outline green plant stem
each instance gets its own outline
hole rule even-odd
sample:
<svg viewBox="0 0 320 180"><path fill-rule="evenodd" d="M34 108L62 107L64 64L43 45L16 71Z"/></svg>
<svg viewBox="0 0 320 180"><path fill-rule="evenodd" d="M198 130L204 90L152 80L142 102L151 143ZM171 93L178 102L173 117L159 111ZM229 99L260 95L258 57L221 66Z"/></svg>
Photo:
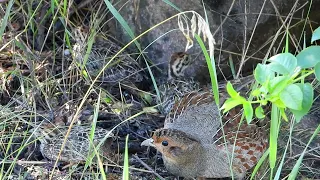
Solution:
<svg viewBox="0 0 320 180"><path fill-rule="evenodd" d="M306 77L314 73L314 70L311 70L311 71L305 74L294 80L293 81L293 82L297 82L304 79Z"/></svg>

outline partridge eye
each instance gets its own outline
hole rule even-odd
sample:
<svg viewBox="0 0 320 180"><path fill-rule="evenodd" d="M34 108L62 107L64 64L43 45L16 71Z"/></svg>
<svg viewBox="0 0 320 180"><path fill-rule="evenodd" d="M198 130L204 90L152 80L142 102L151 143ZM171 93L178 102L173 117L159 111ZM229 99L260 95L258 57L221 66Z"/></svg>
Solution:
<svg viewBox="0 0 320 180"><path fill-rule="evenodd" d="M168 146L168 141L162 141L162 145L164 146Z"/></svg>

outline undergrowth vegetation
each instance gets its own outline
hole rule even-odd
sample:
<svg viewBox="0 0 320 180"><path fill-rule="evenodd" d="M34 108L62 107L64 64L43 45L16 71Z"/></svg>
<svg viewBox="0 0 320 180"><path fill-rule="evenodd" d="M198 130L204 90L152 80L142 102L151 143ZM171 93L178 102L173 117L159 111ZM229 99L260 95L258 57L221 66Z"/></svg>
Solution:
<svg viewBox="0 0 320 180"><path fill-rule="evenodd" d="M151 103L160 96L152 62L146 55L147 48L143 49L138 40L160 26L164 26L168 22L174 22L187 40L185 51L199 45L208 66L211 85L216 104L220 106L217 71L217 60L214 37L210 29L207 18L194 11L181 12L178 6L169 1L163 1L180 12L173 16L155 25L137 36L121 14L115 7L116 3L106 0L94 4L90 8L80 11L81 7L88 5L88 1L78 4L78 9L69 1L35 1L31 0L21 1L9 0L5 2L0 0L1 25L0 30L0 96L0 137L0 179L25 179L34 171L44 174L42 178L53 178L60 175L70 179L75 174L77 178L100 179L111 179L112 170L120 175L113 178L129 179L133 172L140 172L139 177L150 178L151 174L160 179L165 179L147 165L142 165L136 168L131 162L138 162L142 164L140 159L130 153L130 139L128 133L136 134L138 132L124 131L126 135L121 134L125 144L117 149L123 148L121 153L114 154L110 163L104 164L102 159L107 158L98 153L102 143L96 146L93 142L94 130L101 120L101 112L110 113L111 125L110 132L114 132L123 125L130 126L131 121L143 115L158 113L157 109L158 104ZM288 139L284 150L279 151L279 144L281 133L288 133L291 140L295 125L303 121L303 117L309 113L317 94L313 93L317 88L316 80L320 80L320 46L316 45L320 38L320 28L315 29L310 42L315 44L307 47L305 38L304 49L297 53L289 49L290 43L289 39L290 25L282 25L289 28L279 29L286 38L285 47L283 52L277 52L272 56L267 55L255 68L253 73L256 82L251 89L250 98L242 97L229 82L226 88L230 97L221 108L225 113L238 105L242 105L246 123L251 123L255 117L259 119L270 117L270 129L269 148L261 159L251 175L251 179L259 178L279 179L285 177L296 179L301 168L305 154L309 153L316 157L308 147L316 137L319 137L320 125L308 137L308 143L304 142L303 151L294 157L295 163L292 169L285 169L286 158L290 158L287 152L293 146ZM91 125L90 140L89 146L94 150L88 156L84 166L77 164L61 170L58 159L47 167L47 163L40 160L39 144L37 140L46 136L33 138L31 129L39 127L42 121L50 122L53 120L61 120L68 129L61 150L63 149L72 126L79 124L87 124ZM142 108L135 110L129 109L135 106L131 96L125 96L126 90L120 82L116 84L119 95L115 97L108 88L98 83L105 70L122 60L117 58L129 48L131 44L136 46L137 52L131 54L136 55L140 58L144 68L140 71L146 71L156 92L147 92L134 87L128 91L135 90ZM108 62L101 67L100 72L92 78L85 65L89 58L95 39L98 35L106 39L110 38L104 29L110 19L117 21L130 37L131 41L114 54L108 56ZM84 52L82 62L75 60L73 48L77 38L72 30L79 26L88 26L89 30L82 48ZM138 128L144 121L135 120ZM90 117L86 114L87 109L93 110ZM290 126L286 131L282 130L282 126ZM320 172L317 170L315 177L320 177ZM242 69L232 69L233 73ZM248 56L243 54L242 61ZM268 165L265 163L269 157Z"/></svg>

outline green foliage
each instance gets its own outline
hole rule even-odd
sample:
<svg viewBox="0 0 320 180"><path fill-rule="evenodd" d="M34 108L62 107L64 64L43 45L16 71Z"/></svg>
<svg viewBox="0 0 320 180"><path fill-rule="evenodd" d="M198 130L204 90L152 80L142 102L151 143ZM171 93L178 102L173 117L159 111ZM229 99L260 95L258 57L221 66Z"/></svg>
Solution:
<svg viewBox="0 0 320 180"><path fill-rule="evenodd" d="M122 179L125 180L129 180L129 162L128 147L128 143L129 135L126 136L125 147L124 162L123 175Z"/></svg>
<svg viewBox="0 0 320 180"><path fill-rule="evenodd" d="M195 34L195 37L201 48L208 66L212 86L212 90L214 95L215 103L216 101L217 107L220 103L219 100L219 96L218 85L217 76L215 67L215 63L213 55L211 58L210 55L208 53L206 48L202 40L198 34Z"/></svg>
<svg viewBox="0 0 320 180"><path fill-rule="evenodd" d="M224 104L221 109L222 109L226 112L238 105L242 105L244 109L244 112L247 122L250 123L253 117L252 104L258 104L258 106L255 110L255 114L257 118L261 118L265 117L262 107L266 105L269 102L275 105L279 108L281 117L286 120L285 110L288 109L292 112L296 119L296 123L300 121L302 117L308 113L312 105L313 99L313 89L311 83L304 83L304 79L313 73L319 81L320 77L320 46L310 46L302 51L296 56L290 53L281 53L271 57L267 60L268 64L258 64L254 72L254 76L258 84L258 87L252 91L251 95L254 97L255 101L249 101L239 95L239 93L235 91L229 82L227 86L227 91L230 97ZM319 29L314 32L319 34ZM314 35L314 40L318 36Z"/></svg>
<svg viewBox="0 0 320 180"><path fill-rule="evenodd" d="M266 64L258 64L254 72L254 77L257 83L257 84L251 93L251 98L246 99L236 92L230 83L227 84L227 91L230 96L230 98L226 100L221 109L224 109L224 113L241 104L244 110L244 115L248 123L252 122L253 114L253 103L255 106L255 116L260 119L265 117L265 115L263 107L270 103L272 107L271 112L270 132L269 143L269 163L271 170L271 179L273 175L273 171L276 166L277 158L277 142L280 129L281 119L288 121L287 115L288 109L294 116L296 122L300 122L303 116L309 112L312 106L314 95L314 90L311 84L305 82L305 78L314 74L316 79L320 80L320 46L311 46L304 49L295 56L288 51L288 37L287 35L285 53L281 53L271 57L268 59ZM296 176L301 163L303 156L300 156L299 160L292 171L289 179L294 179ZM313 42L320 39L320 30L319 28L315 30L311 41ZM276 177L279 177L279 172L277 172Z"/></svg>
<svg viewBox="0 0 320 180"><path fill-rule="evenodd" d="M318 27L313 33L311 40L311 44L312 43L315 41L320 39L320 27Z"/></svg>
<svg viewBox="0 0 320 180"><path fill-rule="evenodd" d="M14 1L15 0L10 0L8 4L6 12L5 11L5 16L3 17L2 22L0 21L1 26L0 27L0 43L2 40L2 36L4 32L7 25L11 9L13 5Z"/></svg>
<svg viewBox="0 0 320 180"><path fill-rule="evenodd" d="M314 92L311 84L309 83L297 83L296 85L301 89L303 94L302 97L302 104L301 102L302 107L301 110L296 110L292 109L291 111L294 115L297 121L299 122L304 115L308 113L311 108L313 101Z"/></svg>
<svg viewBox="0 0 320 180"><path fill-rule="evenodd" d="M272 63L268 64L268 65L271 71L273 71L279 74L286 75L291 75L293 74L295 69L297 66L297 61L296 57L289 53L280 53L282 54L278 54L270 58L269 61Z"/></svg>
<svg viewBox="0 0 320 180"><path fill-rule="evenodd" d="M316 64L320 62L320 46L309 46L311 47L306 48L299 53L296 57L298 62L298 66L300 66L302 68L310 68L315 67Z"/></svg>
<svg viewBox="0 0 320 180"><path fill-rule="evenodd" d="M320 63L317 63L315 67L315 75L318 81L320 80Z"/></svg>
<svg viewBox="0 0 320 180"><path fill-rule="evenodd" d="M255 110L255 114L257 118L261 119L265 117L264 112L264 111L261 106L257 107Z"/></svg>

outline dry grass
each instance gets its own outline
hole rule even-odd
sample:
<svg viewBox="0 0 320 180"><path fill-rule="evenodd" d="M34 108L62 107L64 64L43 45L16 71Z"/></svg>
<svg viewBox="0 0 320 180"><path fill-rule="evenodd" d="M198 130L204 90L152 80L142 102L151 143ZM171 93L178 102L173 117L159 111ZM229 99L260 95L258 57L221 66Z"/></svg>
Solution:
<svg viewBox="0 0 320 180"><path fill-rule="evenodd" d="M56 176L63 176L77 178L84 176L93 179L100 178L102 173L107 170L115 172L115 179L121 176L123 158L121 157L110 160L108 164L100 165L92 164L71 166L67 171L55 169L54 173L47 168L41 160L40 153L34 139L30 135L29 130L42 121L62 120L68 125L75 123L91 123L97 120L97 113L95 118L87 116L86 111L93 112L93 107L100 103L99 112L108 112L108 119L114 120L112 128L124 124L135 115L139 115L145 112L142 107L148 103L142 102L138 103L141 107L134 109L136 105L125 94L121 85L117 97L94 81L82 65L72 57L72 48L76 39L72 33L72 29L89 25L89 38L84 46L88 55L95 36L99 35L105 38L110 38L107 32L107 23L112 19L103 1L98 1L94 4L87 0L77 6L68 4L68 1L63 1L50 3L45 1L16 1L10 0L6 3L0 3L0 12L2 25L0 29L0 84L0 131L1 135L0 142L0 154L1 166L0 179L8 179L16 177L19 172L25 172L29 176L46 178ZM235 71L234 77L239 77L247 61L252 60L263 62L271 55L282 51L285 37L286 29L290 31L303 27L301 31L310 26L313 30L313 25L308 18L300 19L294 18L295 13L304 6L296 4L292 9L292 13L286 16L280 16L279 10L274 6L280 23L278 31L254 52L250 51L251 43L257 35L255 27L249 38L249 32L245 30L242 53L234 52L227 52L241 60ZM294 128L292 124L284 123L279 140L286 142L282 144L287 151L279 147L278 166L285 155L284 162L280 171L283 178L290 172L294 163L299 157L313 131L305 128ZM209 55L213 58L213 48L214 40L208 26L196 24L196 19L204 24L204 20L194 13L191 19L192 25L186 27L183 22L189 20L181 14L178 25L189 40L193 39L195 31L198 35L202 34L209 39ZM300 171L299 177L320 178L319 143L309 148ZM297 51L302 50L303 32L298 38L292 33L289 34L291 47ZM259 173L259 177L268 177L271 169L264 164ZM142 101L144 97L155 98L155 94L139 90L138 93L144 95L137 98ZM263 49L267 49L264 58L260 58L257 54ZM216 53L220 54L227 51L219 47L215 47ZM146 172L140 167L130 169L136 172ZM105 178L111 178L112 174L107 174ZM220 62L219 55L216 61ZM148 173L147 178L152 178ZM42 175L36 174L42 171ZM89 57L85 55L84 60Z"/></svg>

